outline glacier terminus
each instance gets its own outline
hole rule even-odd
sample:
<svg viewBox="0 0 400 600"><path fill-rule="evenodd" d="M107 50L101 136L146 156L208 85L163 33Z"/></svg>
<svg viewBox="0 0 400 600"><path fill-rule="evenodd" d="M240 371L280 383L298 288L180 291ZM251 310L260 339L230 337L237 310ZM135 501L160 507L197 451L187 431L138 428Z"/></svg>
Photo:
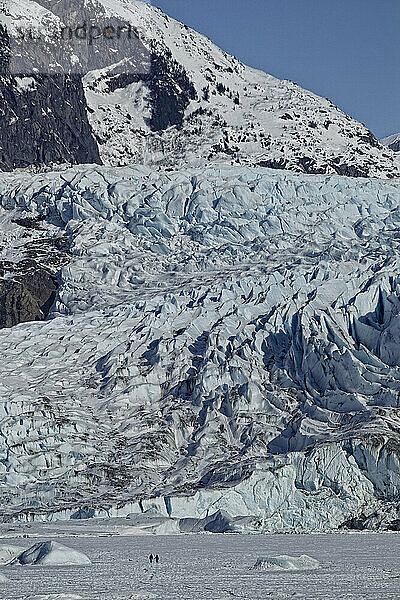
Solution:
<svg viewBox="0 0 400 600"><path fill-rule="evenodd" d="M46 320L20 323L0 330L2 422L0 439L3 513L7 520L42 520L68 518L88 510L91 516L117 517L154 510L170 519L203 518L219 511L233 518L252 517L245 527L266 532L332 531L345 527L398 529L398 497L400 481L398 440L400 388L398 247L400 182L336 176L305 175L262 168L216 166L164 172L141 166L121 167L80 166L42 174L6 173L0 176L2 246L0 258L6 282L35 248L34 269L57 269L57 293Z"/></svg>

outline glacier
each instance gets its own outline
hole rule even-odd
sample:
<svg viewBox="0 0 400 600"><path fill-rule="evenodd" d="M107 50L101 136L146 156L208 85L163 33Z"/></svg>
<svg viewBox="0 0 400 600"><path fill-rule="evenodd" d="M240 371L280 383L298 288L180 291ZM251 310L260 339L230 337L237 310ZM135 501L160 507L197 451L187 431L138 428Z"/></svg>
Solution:
<svg viewBox="0 0 400 600"><path fill-rule="evenodd" d="M223 510L233 517L255 516L262 531L330 531L349 526L395 529L399 521L400 447L398 440L400 410L399 281L400 182L324 175L304 175L258 167L215 166L161 171L142 166L116 168L84 165L35 175L18 172L0 175L0 261L18 269L32 244L40 250L38 261L57 278L56 296L47 318L0 329L0 497L3 521L66 519L83 510L94 516L121 516L153 510L172 519L203 518ZM54 255L52 240L65 240L61 258Z"/></svg>

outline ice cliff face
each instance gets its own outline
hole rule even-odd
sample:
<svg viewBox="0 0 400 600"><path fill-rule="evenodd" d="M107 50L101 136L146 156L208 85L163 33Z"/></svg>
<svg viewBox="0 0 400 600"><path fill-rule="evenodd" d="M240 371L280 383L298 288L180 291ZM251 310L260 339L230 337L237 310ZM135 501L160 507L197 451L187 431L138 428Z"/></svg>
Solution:
<svg viewBox="0 0 400 600"><path fill-rule="evenodd" d="M304 90L294 83L280 80L244 65L215 46L210 40L172 19L150 4L131 0L39 0L8 0L5 13L0 16L4 31L0 36L0 53L3 75L0 80L0 96L2 107L0 114L1 143L0 166L3 170L60 163L102 163L109 165L145 164L149 166L179 167L218 164L261 166L307 173L336 173L349 176L400 177L400 162L392 150L383 147L366 128L343 113L329 101ZM84 23L101 28L110 22L116 31L121 24L132 28L134 34L127 44L126 34L119 40L100 37L90 45L87 41L77 45L74 32ZM71 48L60 43L60 31L66 27L72 27L74 43ZM39 37L40 43L21 43L21 32L28 36Z"/></svg>
<svg viewBox="0 0 400 600"><path fill-rule="evenodd" d="M0 179L0 198L3 245L1 251L10 272L18 271L20 258L34 242L42 249L37 262L56 273L58 290L48 320L0 330L1 429L0 434L1 502L3 518L34 514L68 516L81 508L115 515L155 508L175 518L203 518L220 510L235 516L256 515L265 531L335 529L349 522L390 526L398 520L400 380L399 323L399 265L400 183L329 176L299 175L262 168L218 167L161 172L146 168L79 167L47 174L3 174ZM65 240L63 248L54 250L55 240ZM40 222L40 229L26 227Z"/></svg>

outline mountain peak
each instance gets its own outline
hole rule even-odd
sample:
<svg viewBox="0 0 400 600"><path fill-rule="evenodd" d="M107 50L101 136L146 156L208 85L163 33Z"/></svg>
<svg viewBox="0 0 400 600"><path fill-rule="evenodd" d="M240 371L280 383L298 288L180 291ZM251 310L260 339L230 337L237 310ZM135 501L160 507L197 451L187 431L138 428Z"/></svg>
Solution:
<svg viewBox="0 0 400 600"><path fill-rule="evenodd" d="M292 82L279 79L246 66L214 45L209 39L166 15L150 4L134 0L83 0L77 3L69 0L25 0L21 3L12 0L2 21L8 36L0 41L3 48L11 43L11 63L18 57L0 86L0 93L5 109L0 117L0 125L13 139L2 141L12 158L3 150L0 167L11 168L48 164L50 154L55 162L100 162L114 166L140 163L155 167L203 166L207 164L255 165L311 173L335 173L353 176L400 177L400 161L391 150L383 147L365 127L342 112L329 101L303 89ZM35 137L24 122L24 107L28 101L40 106L40 111L52 115L58 112L48 88L57 77L71 92L71 119L83 124L66 150L58 140L65 133L62 123L52 128L50 148L44 148L44 136ZM38 24L51 23L53 40L47 26L45 39L29 46L29 51L18 51L20 40L15 39L16 33L29 29L34 21ZM26 160L14 158L22 152L11 152L12 140L20 147L24 140L34 144L34 151L28 152ZM28 89L22 89L15 80L25 68L25 74L36 81ZM47 128L37 115L39 129Z"/></svg>
<svg viewBox="0 0 400 600"><path fill-rule="evenodd" d="M400 152L400 133L397 133L384 138L380 140L381 144L388 147L389 148L395 152Z"/></svg>

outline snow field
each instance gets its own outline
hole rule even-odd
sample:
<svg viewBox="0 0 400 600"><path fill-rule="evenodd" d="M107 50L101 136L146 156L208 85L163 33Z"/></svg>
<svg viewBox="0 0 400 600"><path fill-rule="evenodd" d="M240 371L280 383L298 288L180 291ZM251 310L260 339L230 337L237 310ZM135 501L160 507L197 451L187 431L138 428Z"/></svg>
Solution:
<svg viewBox="0 0 400 600"><path fill-rule="evenodd" d="M85 567L10 566L0 569L10 580L1 592L7 600L69 599L96 600L144 600L152 598L170 600L225 600L238 597L244 600L288 599L321 600L398 600L400 593L400 538L397 534L311 535L222 535L205 534L184 536L108 537L90 537L60 538L60 543L78 550L90 557L92 564ZM303 554L318 560L321 566L318 570L294 571L253 570L253 566L259 556L299 556ZM150 553L158 553L162 559L159 565L150 567L148 557ZM18 543L10 538L9 543Z"/></svg>
<svg viewBox="0 0 400 600"><path fill-rule="evenodd" d="M311 570L319 568L320 564L318 560L312 558L306 555L294 556L283 555L281 556L259 557L253 568L256 570L281 570L296 571Z"/></svg>

